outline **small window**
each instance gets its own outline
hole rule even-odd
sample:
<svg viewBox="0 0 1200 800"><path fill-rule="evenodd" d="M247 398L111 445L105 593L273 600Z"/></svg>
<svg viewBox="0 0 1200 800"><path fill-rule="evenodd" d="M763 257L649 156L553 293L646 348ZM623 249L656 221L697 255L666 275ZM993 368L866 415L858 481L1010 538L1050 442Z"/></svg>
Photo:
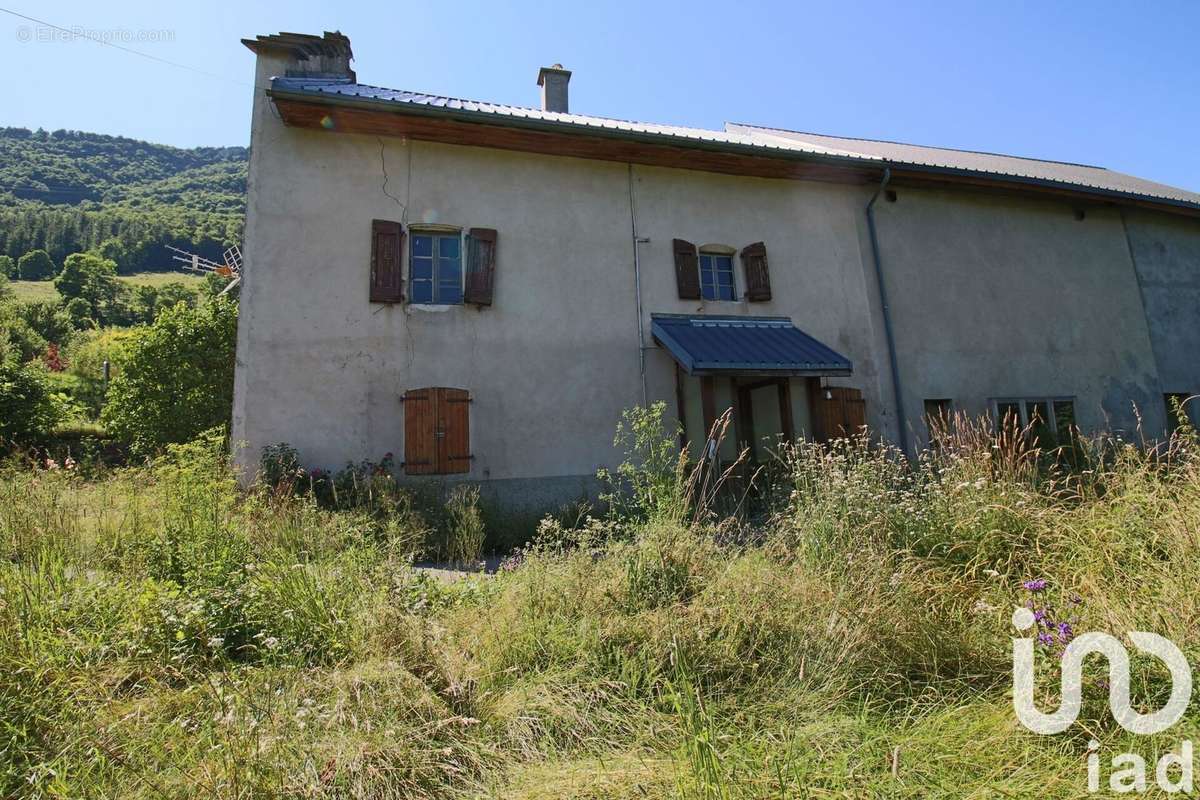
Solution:
<svg viewBox="0 0 1200 800"><path fill-rule="evenodd" d="M701 251L699 258L699 264L702 299L712 301L732 301L736 299L734 284L734 273L732 255Z"/></svg>
<svg viewBox="0 0 1200 800"><path fill-rule="evenodd" d="M1075 428L1074 400L1070 398L1017 398L994 400L992 404L998 430L1024 429L1028 427L1034 440L1044 447L1068 442Z"/></svg>
<svg viewBox="0 0 1200 800"><path fill-rule="evenodd" d="M412 232L409 273L411 303L448 305L463 304L463 279L460 234L444 234L424 233Z"/></svg>
<svg viewBox="0 0 1200 800"><path fill-rule="evenodd" d="M947 398L924 399L924 420L931 444L935 443L935 438L945 432L950 423L952 412L952 400Z"/></svg>

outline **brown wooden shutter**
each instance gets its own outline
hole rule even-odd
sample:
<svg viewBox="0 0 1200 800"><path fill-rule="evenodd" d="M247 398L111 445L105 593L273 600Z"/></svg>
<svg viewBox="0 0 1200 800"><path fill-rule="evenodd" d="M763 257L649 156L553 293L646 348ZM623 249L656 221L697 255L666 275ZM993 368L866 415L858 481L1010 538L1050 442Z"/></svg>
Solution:
<svg viewBox="0 0 1200 800"><path fill-rule="evenodd" d="M496 259L497 233L496 229L480 228L471 228L469 232L464 299L465 303L486 306L492 305Z"/></svg>
<svg viewBox="0 0 1200 800"><path fill-rule="evenodd" d="M701 299L701 290L696 245L681 239L673 239L673 245L678 295L679 299L696 300Z"/></svg>
<svg viewBox="0 0 1200 800"><path fill-rule="evenodd" d="M752 302L768 301L772 298L765 245L762 241L747 245L741 252L741 256L746 280L745 298Z"/></svg>
<svg viewBox="0 0 1200 800"><path fill-rule="evenodd" d="M403 249L404 234L400 223L386 220L372 220L370 285L370 302L387 303L400 302L404 299L401 276L401 265Z"/></svg>
<svg viewBox="0 0 1200 800"><path fill-rule="evenodd" d="M416 389L405 392L403 408L404 413L405 447L404 467L406 474L432 474L437 471L436 408L437 389Z"/></svg>
<svg viewBox="0 0 1200 800"><path fill-rule="evenodd" d="M443 474L462 473L470 472L471 462L469 426L469 394L466 390L450 388L439 389L439 429L437 434L439 443L438 454L438 472Z"/></svg>

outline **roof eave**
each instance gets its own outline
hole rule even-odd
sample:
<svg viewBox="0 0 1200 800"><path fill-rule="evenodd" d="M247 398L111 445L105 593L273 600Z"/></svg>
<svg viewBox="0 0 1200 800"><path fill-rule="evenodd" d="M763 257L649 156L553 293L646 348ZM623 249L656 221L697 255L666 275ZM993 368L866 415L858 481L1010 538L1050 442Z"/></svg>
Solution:
<svg viewBox="0 0 1200 800"><path fill-rule="evenodd" d="M735 363L737 364L699 364L686 372L690 375L699 377L710 376L771 377L848 377L853 374L851 369L835 366L818 366L802 369L773 369L763 365Z"/></svg>
<svg viewBox="0 0 1200 800"><path fill-rule="evenodd" d="M875 159L832 156L743 144L720 142L611 128L583 126L577 123L499 115L495 113L375 99L349 97L329 94L291 91L272 87L266 90L269 97L331 106L423 117L446 119L469 123L589 137L615 139L653 145L664 145L765 158L826 164L832 166L867 168L881 172L887 165L882 159Z"/></svg>
<svg viewBox="0 0 1200 800"><path fill-rule="evenodd" d="M265 90L272 100L283 100L409 116L451 120L464 123L633 142L796 162L810 163L853 170L871 170L882 176L885 170L891 169L895 178L913 174L940 178L978 181L988 185L1025 187L1067 193L1083 198L1100 198L1110 201L1123 201L1200 215L1200 203L1038 178L907 162L790 150L610 128L582 126L577 123L499 115L495 113L402 102L272 88Z"/></svg>

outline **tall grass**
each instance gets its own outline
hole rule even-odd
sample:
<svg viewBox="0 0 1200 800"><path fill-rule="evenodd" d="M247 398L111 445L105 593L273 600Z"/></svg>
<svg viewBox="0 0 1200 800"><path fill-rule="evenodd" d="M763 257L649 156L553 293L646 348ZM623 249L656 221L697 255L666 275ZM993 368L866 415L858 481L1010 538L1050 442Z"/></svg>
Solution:
<svg viewBox="0 0 1200 800"><path fill-rule="evenodd" d="M673 435L652 412L628 420L630 461L612 477L615 505L607 515L544 522L536 538L496 575L446 583L411 567L434 527L447 525L446 553L467 562L478 558L483 527L473 492L461 489L434 525L402 496L372 490L365 506L321 502L310 492L238 489L217 437L174 448L150 467L93 474L10 462L0 476L0 797L483 797L510 798L1075 797L1084 793L1087 740L1151 755L1198 731L1196 710L1168 735L1136 742L1112 723L1100 687L1089 683L1085 713L1071 734L1042 738L1020 730L1009 705L1011 608L1030 602L1084 630L1152 630L1169 637L1200 664L1200 462L1194 432L1186 429L1157 451L1099 438L1071 441L1069 450L1038 450L1024 434L962 419L948 421L937 448L913 463L863 436L828 444L792 443L766 471L680 459ZM1167 676L1152 663L1134 659L1134 696L1150 706L1165 698ZM1046 707L1054 705L1057 659L1047 647L1039 664ZM1021 587L1037 577L1046 589Z"/></svg>

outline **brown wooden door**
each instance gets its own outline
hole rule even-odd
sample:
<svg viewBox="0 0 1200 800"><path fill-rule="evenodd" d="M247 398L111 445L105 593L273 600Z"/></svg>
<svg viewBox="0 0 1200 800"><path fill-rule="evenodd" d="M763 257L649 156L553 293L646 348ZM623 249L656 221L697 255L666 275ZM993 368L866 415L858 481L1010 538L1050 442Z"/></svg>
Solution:
<svg viewBox="0 0 1200 800"><path fill-rule="evenodd" d="M846 387L828 387L817 391L817 399L813 409L816 420L816 432L821 440L859 435L865 425L865 401L860 390Z"/></svg>
<svg viewBox="0 0 1200 800"><path fill-rule="evenodd" d="M432 387L410 390L404 396L405 434L405 473L410 474L448 474L469 472L471 459L469 425L469 393L463 389Z"/></svg>

